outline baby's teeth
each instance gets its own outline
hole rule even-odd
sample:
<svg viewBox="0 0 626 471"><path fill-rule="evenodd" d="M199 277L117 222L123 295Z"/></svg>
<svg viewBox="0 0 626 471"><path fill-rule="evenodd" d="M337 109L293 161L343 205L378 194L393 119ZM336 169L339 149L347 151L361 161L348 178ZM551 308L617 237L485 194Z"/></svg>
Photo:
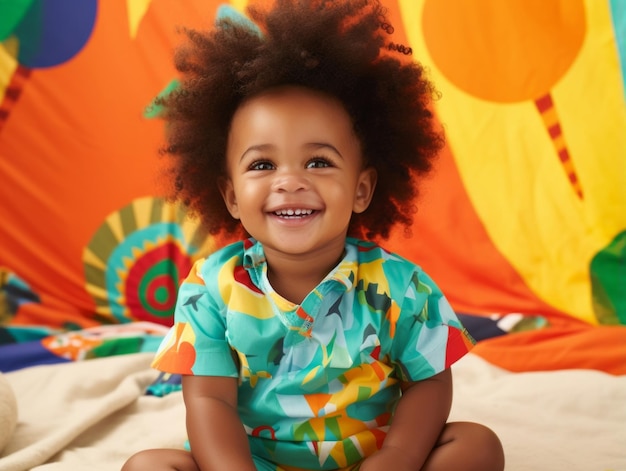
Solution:
<svg viewBox="0 0 626 471"><path fill-rule="evenodd" d="M313 211L309 209L288 209L286 210L281 210L276 212L276 214L284 216L293 216L310 215Z"/></svg>

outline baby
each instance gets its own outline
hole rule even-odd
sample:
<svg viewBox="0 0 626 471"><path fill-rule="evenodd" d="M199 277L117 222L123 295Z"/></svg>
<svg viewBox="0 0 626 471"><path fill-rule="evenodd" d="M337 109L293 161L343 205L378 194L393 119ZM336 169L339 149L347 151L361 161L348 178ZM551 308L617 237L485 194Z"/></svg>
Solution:
<svg viewBox="0 0 626 471"><path fill-rule="evenodd" d="M212 234L240 234L242 239L197 262L180 288L174 324L157 353L153 366L163 371L181 374L190 450L148 449L131 456L122 470L407 470L503 470L504 460L501 442L491 430L477 423L447 421L452 399L451 365L467 353L474 343L437 286L419 266L378 246L394 226L411 226L419 177L425 174L443 143L429 108L435 92L420 65L408 59L409 48L388 41L392 28L377 0L277 0L270 9L248 8L251 20L230 16L220 18L211 31L187 31L188 42L175 56L182 78L178 88L160 101L166 121L173 198L184 202Z"/></svg>

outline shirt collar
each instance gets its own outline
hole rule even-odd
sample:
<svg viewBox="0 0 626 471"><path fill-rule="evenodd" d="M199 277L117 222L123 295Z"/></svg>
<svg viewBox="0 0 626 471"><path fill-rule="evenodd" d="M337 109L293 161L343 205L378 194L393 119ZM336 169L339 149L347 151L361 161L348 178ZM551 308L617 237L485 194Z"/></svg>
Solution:
<svg viewBox="0 0 626 471"><path fill-rule="evenodd" d="M334 281L339 283L345 287L346 291L350 290L353 286L357 276L358 264L358 249L356 243L350 237L346 241L344 258L339 263L324 279L320 285L330 281ZM259 287L262 274L266 268L266 258L262 244L252 238L244 240L243 266L249 273L254 283Z"/></svg>
<svg viewBox="0 0 626 471"><path fill-rule="evenodd" d="M243 265L246 270L252 271L261 266L265 264L266 260L264 252L263 247L259 242L252 238L250 238L243 241L244 246L243 261Z"/></svg>

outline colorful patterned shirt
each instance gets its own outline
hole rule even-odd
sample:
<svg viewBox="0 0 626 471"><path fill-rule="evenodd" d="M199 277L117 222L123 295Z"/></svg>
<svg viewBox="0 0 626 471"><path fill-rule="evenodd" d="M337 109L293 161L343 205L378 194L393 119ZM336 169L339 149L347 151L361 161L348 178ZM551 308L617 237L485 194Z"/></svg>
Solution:
<svg viewBox="0 0 626 471"><path fill-rule="evenodd" d="M158 370L182 374L239 377L238 406L240 417L248 434L253 455L275 463L310 469L338 469L357 463L381 447L400 395L400 381L420 381L441 372L468 352L473 341L436 285L418 266L369 242L347 239L344 258L312 292L298 305L286 300L273 290L267 278L267 266L262 245L251 238L228 246L196 263L179 291L174 325L163 341L153 364Z"/></svg>

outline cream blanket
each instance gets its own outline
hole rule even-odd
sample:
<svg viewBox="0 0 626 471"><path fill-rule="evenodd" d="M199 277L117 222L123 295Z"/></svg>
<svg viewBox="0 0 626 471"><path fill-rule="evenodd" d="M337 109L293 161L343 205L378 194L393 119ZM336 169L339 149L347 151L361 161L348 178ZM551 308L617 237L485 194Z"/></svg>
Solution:
<svg viewBox="0 0 626 471"><path fill-rule="evenodd" d="M163 397L145 396L143 391L156 377L157 373L148 367L153 354L133 354L65 364L27 368L6 375L18 401L19 421L14 435L0 457L0 471L43 470L117 470L132 452L151 447L180 447L185 440L184 409L180 392ZM568 370L548 372L510 373L493 366L472 353L453 367L456 394L450 419L479 421L493 428L501 437L506 453L508 471L626 471L626 376L618 377L592 370Z"/></svg>

